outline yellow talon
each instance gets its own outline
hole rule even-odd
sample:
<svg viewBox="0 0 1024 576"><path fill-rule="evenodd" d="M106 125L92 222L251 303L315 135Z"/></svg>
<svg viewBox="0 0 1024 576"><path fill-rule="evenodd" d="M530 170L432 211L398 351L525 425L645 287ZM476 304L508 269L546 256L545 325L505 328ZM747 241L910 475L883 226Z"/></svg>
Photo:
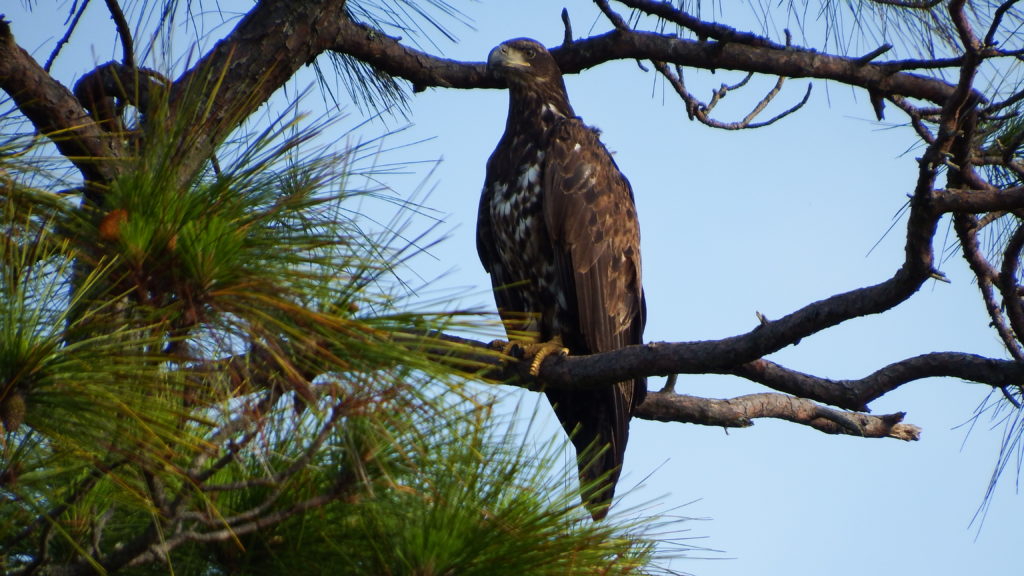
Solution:
<svg viewBox="0 0 1024 576"><path fill-rule="evenodd" d="M551 355L567 356L570 352L564 345L560 336L556 336L550 340L542 343L533 342L494 340L488 344L488 348L499 351L502 355L520 357L514 352L517 348L522 350L522 359L532 358L529 371L530 375L536 377L544 360Z"/></svg>
<svg viewBox="0 0 1024 576"><path fill-rule="evenodd" d="M556 336L547 342L533 344L528 348L527 353L533 356L529 371L532 376L538 376L540 368L544 360L550 355L555 354L566 357L569 353L569 349L564 346L560 336Z"/></svg>
<svg viewBox="0 0 1024 576"><path fill-rule="evenodd" d="M517 347L517 343L513 341L508 341L498 339L490 341L487 348L498 351L505 356L511 356L513 350Z"/></svg>

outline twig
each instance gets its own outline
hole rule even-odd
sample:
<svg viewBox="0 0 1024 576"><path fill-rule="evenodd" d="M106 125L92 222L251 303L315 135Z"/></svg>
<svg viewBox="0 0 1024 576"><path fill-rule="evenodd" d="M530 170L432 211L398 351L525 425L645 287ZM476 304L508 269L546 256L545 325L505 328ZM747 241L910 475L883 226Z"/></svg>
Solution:
<svg viewBox="0 0 1024 576"><path fill-rule="evenodd" d="M573 38L572 26L569 14L567 8L562 7L561 18L564 28L563 47L568 46L572 44Z"/></svg>
<svg viewBox="0 0 1024 576"><path fill-rule="evenodd" d="M130 27L117 0L105 0L105 2L117 29L118 35L121 41L123 58L122 63L127 67L134 69L137 67L134 56L134 47Z"/></svg>
<svg viewBox="0 0 1024 576"><path fill-rule="evenodd" d="M666 381L664 385L661 390L661 392L669 393L670 392L674 392L678 378L678 374L671 374L667 376Z"/></svg>
<svg viewBox="0 0 1024 576"><path fill-rule="evenodd" d="M994 11L991 24L988 31L984 39L984 46L989 47L994 46L995 42L994 38L997 31L1002 22L1004 16L1018 0L1006 0Z"/></svg>
<svg viewBox="0 0 1024 576"><path fill-rule="evenodd" d="M601 11L609 20L617 30L629 31L631 28L623 17L612 9L606 0L594 0L595 3Z"/></svg>
<svg viewBox="0 0 1024 576"><path fill-rule="evenodd" d="M83 0L82 4L74 14L64 34L51 52L42 69L49 72L64 45L68 43L82 16L89 3L89 0Z"/></svg>
<svg viewBox="0 0 1024 576"><path fill-rule="evenodd" d="M921 139L928 144L932 144L935 140L935 136L925 124L926 112L912 105L904 98L898 95L892 95L887 99L903 111L910 117L912 127Z"/></svg>
<svg viewBox="0 0 1024 576"><path fill-rule="evenodd" d="M894 47L890 44L886 43L855 60L857 64L862 66L869 63L881 55L887 52Z"/></svg>
<svg viewBox="0 0 1024 576"><path fill-rule="evenodd" d="M730 86L724 84L713 94L711 102L704 104L687 90L680 74L674 73L664 62L652 61L657 71L663 75L684 102L689 118L695 119L710 127L728 130L754 129L770 125L797 111L807 103L812 90L812 85L808 83L808 87L802 99L792 107L763 122L752 122L778 94L785 79L780 76L775 85L740 122L721 122L710 117L709 113L714 107L730 90L744 86L753 73L748 74L745 79L734 85Z"/></svg>

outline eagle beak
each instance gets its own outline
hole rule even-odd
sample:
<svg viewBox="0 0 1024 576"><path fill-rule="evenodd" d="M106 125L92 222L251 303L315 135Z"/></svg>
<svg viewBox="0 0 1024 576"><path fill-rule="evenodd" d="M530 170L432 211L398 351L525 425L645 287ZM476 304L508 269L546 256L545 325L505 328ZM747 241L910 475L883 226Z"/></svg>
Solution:
<svg viewBox="0 0 1024 576"><path fill-rule="evenodd" d="M529 62L524 58L521 52L505 44L501 44L493 49L489 54L487 59L488 67L493 69L522 68L530 66Z"/></svg>

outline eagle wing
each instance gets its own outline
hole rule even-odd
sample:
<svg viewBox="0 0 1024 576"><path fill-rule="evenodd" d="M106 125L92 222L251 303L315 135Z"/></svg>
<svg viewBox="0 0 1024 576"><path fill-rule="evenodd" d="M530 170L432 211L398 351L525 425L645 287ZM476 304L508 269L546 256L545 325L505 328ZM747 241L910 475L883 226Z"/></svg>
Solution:
<svg viewBox="0 0 1024 576"><path fill-rule="evenodd" d="M640 342L645 315L641 278L639 227L631 187L593 130L576 118L566 118L548 131L543 170L543 209L546 227L564 280L563 286L573 286L582 341L588 353L608 351Z"/></svg>
<svg viewBox="0 0 1024 576"><path fill-rule="evenodd" d="M555 256L562 287L567 291L566 314L572 321L560 321L559 331L566 346L575 354L599 353L641 343L646 314L641 279L639 227L631 187L594 131L577 118L566 118L549 129L543 149L545 154L542 181L544 218ZM611 446L608 450L580 472L583 481L592 481L605 474L611 475L609 484L584 501L608 503L621 465L628 435L629 418L646 393L646 381L642 378L619 383L604 389L568 391L551 389L547 394L566 428L580 426L572 439L580 455L596 444Z"/></svg>

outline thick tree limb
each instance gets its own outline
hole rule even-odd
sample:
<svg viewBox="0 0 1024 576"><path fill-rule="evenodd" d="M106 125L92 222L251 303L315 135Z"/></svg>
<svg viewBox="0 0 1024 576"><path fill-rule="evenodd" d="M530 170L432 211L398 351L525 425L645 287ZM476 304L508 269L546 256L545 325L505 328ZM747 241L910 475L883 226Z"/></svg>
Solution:
<svg viewBox="0 0 1024 576"><path fill-rule="evenodd" d="M723 358L701 356L718 346L726 357L731 353L725 340L675 343L656 342L588 356L549 356L544 362L537 377L529 375L530 361L504 358L494 353L487 343L450 335L432 334L438 339L457 344L458 348L439 346L435 352L441 361L476 365L486 379L537 389L545 387L566 388L606 385L634 377L711 373L736 375L778 391L856 411L867 411L869 403L906 383L930 377L954 377L999 388L1024 383L1024 363L958 352L935 352L900 360L859 379L833 380L796 371L763 359L722 367ZM452 350L459 350L453 359Z"/></svg>
<svg viewBox="0 0 1024 576"><path fill-rule="evenodd" d="M1024 208L1024 187L1018 187L999 189L990 186L984 189L956 190L952 189L938 190L932 192L932 201L935 208L944 212L975 214L996 211L1011 211Z"/></svg>
<svg viewBox="0 0 1024 576"><path fill-rule="evenodd" d="M328 47L326 40L337 36L337 26L347 21L344 1L318 2L293 2L289 0L266 0L256 4L227 36L174 83L171 89L171 111L195 115L190 121L190 140L181 147L178 162L181 181L186 181L212 156L215 149L238 125L290 79L299 68L311 62Z"/></svg>
<svg viewBox="0 0 1024 576"><path fill-rule="evenodd" d="M16 44L9 22L0 18L0 89L9 94L22 113L33 123L37 130L51 138L61 153L80 169L87 181L108 182L118 174L118 165L113 160L112 140L89 118L82 106L67 88L52 78L26 51Z"/></svg>
<svg viewBox="0 0 1024 576"><path fill-rule="evenodd" d="M943 81L900 71L899 66L882 63L862 63L859 58L832 55L797 47L787 47L768 42L703 42L649 32L616 30L550 49L564 73L576 73L609 61L622 59L653 60L702 69L728 69L796 78L814 78L829 79L870 90L881 95L897 94L942 104L951 96L954 87ZM356 57L392 75L408 79L417 90L429 87L474 88L503 87L499 80L487 76L483 62L465 63L439 58L402 45L399 41L363 24L347 21L340 23L338 38L329 48ZM950 66L954 67L959 63L951 61Z"/></svg>
<svg viewBox="0 0 1024 576"><path fill-rule="evenodd" d="M893 364L859 380L836 381L797 372L765 360L718 371L691 366L688 370L697 373L717 373L737 375L784 393L761 393L724 400L681 395L673 391L649 392L648 398L635 415L642 419L730 427L749 427L756 418L774 418L812 427L823 432L878 438L918 439L919 429L902 423L903 414L875 416L864 414L870 401L907 382L932 376L960 375L996 386L1017 382L1024 374L1024 365L958 353L935 353L912 358ZM428 352L435 360L463 371L475 370L471 377L538 390L546 388L581 388L606 385L636 375L654 376L667 374L652 367L665 366L671 374L687 372L685 364L679 362L680 352L702 343L656 343L587 356L548 357L537 377L530 375L531 358L517 358L522 350L513 346L510 357L501 355L488 343L437 332L408 334L421 347L425 341L424 336L437 342ZM249 354L220 360L216 366L248 366L244 393L272 388L280 378L278 367L261 361L259 350ZM314 387L318 394L333 394L331 387ZM567 374L568 381L550 379L549 374ZM826 402L854 412L825 407L816 402ZM635 367L635 370L610 370L609 366ZM400 332L395 338L396 344L404 341ZM312 381L317 375L312 372L306 375Z"/></svg>

